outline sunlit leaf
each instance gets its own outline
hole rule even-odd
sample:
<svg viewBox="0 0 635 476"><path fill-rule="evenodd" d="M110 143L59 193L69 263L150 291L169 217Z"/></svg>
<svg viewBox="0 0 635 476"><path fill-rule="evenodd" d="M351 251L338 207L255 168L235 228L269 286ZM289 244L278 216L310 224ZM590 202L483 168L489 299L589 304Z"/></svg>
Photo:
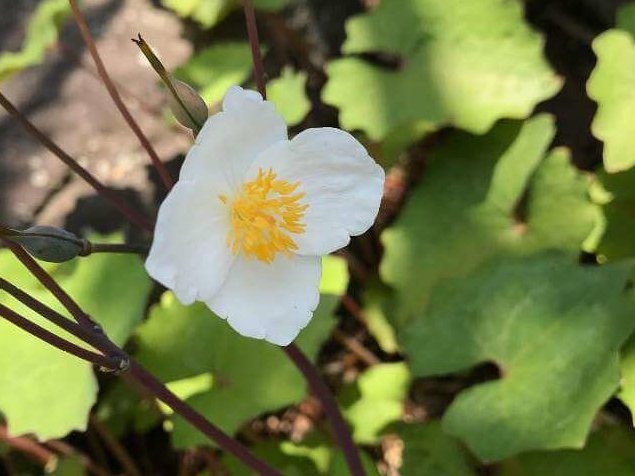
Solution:
<svg viewBox="0 0 635 476"><path fill-rule="evenodd" d="M206 28L211 28L223 19L229 13L241 5L239 0L161 0L162 4L171 9L180 16L191 18L199 23ZM253 0L255 8L266 10L277 10L285 6L289 0Z"/></svg>
<svg viewBox="0 0 635 476"><path fill-rule="evenodd" d="M353 437L355 441L365 444L377 443L383 429L389 424L399 420L403 413L403 403L408 391L410 376L406 363L392 363L376 365L364 373L358 380L356 384L359 390L359 398L346 409L345 415L353 429Z"/></svg>
<svg viewBox="0 0 635 476"><path fill-rule="evenodd" d="M597 208L587 197L588 180L571 165L566 149L556 149L547 158L543 158L555 131L550 116L539 116L521 125L514 123L502 123L485 136L474 136L464 133L449 134L429 159L422 181L414 191L396 222L382 237L386 250L381 269L384 279L396 289L397 309L391 307L391 316L396 319L398 328L405 322L423 313L432 287L436 283L451 276L464 276L491 256L503 253L525 254L538 249L555 248L577 252L597 221ZM523 196L527 197L518 216L517 207Z"/></svg>
<svg viewBox="0 0 635 476"><path fill-rule="evenodd" d="M476 133L485 133L499 118L526 118L538 102L553 96L562 85L543 57L543 42L524 20L521 2L489 0L405 0L401 1L382 1L372 12L352 18L347 24L347 38L342 50L350 54L383 52L395 55L396 68L386 68L355 57L348 57L330 62L327 69L329 80L323 92L323 101L340 108L340 122L347 129L362 129L371 139L380 140L396 129L414 123L426 123L432 128L451 124Z"/></svg>
<svg viewBox="0 0 635 476"><path fill-rule="evenodd" d="M183 65L176 69L174 73L176 77L198 89L208 106L221 101L229 86L242 84L249 77L252 67L252 58L249 44L245 42L224 42L215 44L198 52Z"/></svg>
<svg viewBox="0 0 635 476"><path fill-rule="evenodd" d="M303 72L296 73L289 69L284 69L281 76L269 82L267 86L267 91L268 99L272 101L276 106L277 110L284 118L288 125L294 125L300 123L305 117L311 109L311 104L308 99L305 91L307 74Z"/></svg>
<svg viewBox="0 0 635 476"><path fill-rule="evenodd" d="M597 37L593 43L593 49L598 59L597 65L587 83L588 95L598 103L598 109L592 125L592 132L596 137L604 142L604 164L607 172L617 172L629 169L635 164L635 122L632 118L635 105L635 96L632 92L635 88L635 41L629 32L618 30L610 30Z"/></svg>

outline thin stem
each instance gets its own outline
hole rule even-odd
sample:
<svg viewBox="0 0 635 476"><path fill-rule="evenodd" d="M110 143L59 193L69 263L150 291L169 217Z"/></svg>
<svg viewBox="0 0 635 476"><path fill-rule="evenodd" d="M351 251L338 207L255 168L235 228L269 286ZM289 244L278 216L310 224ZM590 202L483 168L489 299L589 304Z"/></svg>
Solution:
<svg viewBox="0 0 635 476"><path fill-rule="evenodd" d="M255 13L252 0L243 0L243 4L249 40L251 48L254 70L254 75L258 90L264 99L266 99L266 90L264 66L261 53L256 20Z"/></svg>
<svg viewBox="0 0 635 476"><path fill-rule="evenodd" d="M236 440L223 433L220 429L208 421L199 413L180 399L150 373L135 361L131 360L129 375L140 383L154 395L161 400L196 428L211 439L217 442L219 446L231 453L244 463L263 476L283 476L279 472L261 460L255 457L249 450Z"/></svg>
<svg viewBox="0 0 635 476"><path fill-rule="evenodd" d="M334 329L333 334L334 338L368 366L372 366L381 363L380 359L378 358L360 342L355 338L350 337L338 329Z"/></svg>
<svg viewBox="0 0 635 476"><path fill-rule="evenodd" d="M105 67L96 47L85 18L78 7L76 0L69 0L74 17L84 41L95 63L98 73L116 106L150 157L153 164L160 176L166 188L170 190L174 184L174 181L164 164L161 161L151 144L123 102L115 86L107 72Z"/></svg>
<svg viewBox="0 0 635 476"><path fill-rule="evenodd" d="M111 244L93 243L85 240L84 244L85 248L81 255L82 256L87 256L96 253L118 253L131 254L146 255L149 251L148 247L144 245L118 244Z"/></svg>
<svg viewBox="0 0 635 476"><path fill-rule="evenodd" d="M48 289L81 326L89 330L95 329L98 324L89 317L77 304L37 262L19 245L7 239L0 236L0 240L5 242L6 245L21 262L40 282L44 287Z"/></svg>
<svg viewBox="0 0 635 476"><path fill-rule="evenodd" d="M131 208L115 194L104 185L100 181L84 168L74 159L32 124L26 117L22 115L8 99L0 92L0 105L21 124L23 128L35 138L74 172L94 188L96 192L107 200L116 208L131 222L148 231L153 231L153 224L145 217L135 210Z"/></svg>
<svg viewBox="0 0 635 476"><path fill-rule="evenodd" d="M8 237L8 239L20 243L20 238L27 238L31 237L38 238L47 238L52 240L63 241L76 246L80 250L79 256L85 257L95 253L124 253L144 255L148 254L149 250L148 246L144 245L135 245L124 243L119 243L115 244L109 243L94 243L84 238L79 238L71 234L67 236L60 233L56 233L44 231L15 230L4 226L0 223L0 236Z"/></svg>
<svg viewBox="0 0 635 476"><path fill-rule="evenodd" d="M23 291L5 279L0 278L0 289L5 291L17 300L54 324L69 333L89 344L96 349L100 350L100 343L95 337L95 333L79 325Z"/></svg>
<svg viewBox="0 0 635 476"><path fill-rule="evenodd" d="M71 343L27 319L17 313L4 305L0 304L0 316L20 328L37 338L62 351L81 359L107 369L116 371L120 368L117 362L110 358L103 355L88 350L75 344Z"/></svg>
<svg viewBox="0 0 635 476"><path fill-rule="evenodd" d="M365 474L358 451L353 441L349 430L339 410L337 403L332 394L310 361L294 343L284 348L285 352L301 371L307 380L311 389L317 398L321 401L325 413L332 425L337 440L343 452L352 475L355 476L365 476Z"/></svg>

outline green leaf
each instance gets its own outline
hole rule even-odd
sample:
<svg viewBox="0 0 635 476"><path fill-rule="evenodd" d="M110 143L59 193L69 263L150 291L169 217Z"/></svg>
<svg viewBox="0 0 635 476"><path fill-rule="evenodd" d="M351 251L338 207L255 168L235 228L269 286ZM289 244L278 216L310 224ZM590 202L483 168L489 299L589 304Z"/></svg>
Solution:
<svg viewBox="0 0 635 476"><path fill-rule="evenodd" d="M583 446L596 412L612 395L619 383L618 350L633 328L634 296L623 292L632 270L631 264L584 267L575 263L575 259L567 254L551 252L520 259L503 258L491 262L475 271L468 277L445 282L436 287L425 317L412 323L404 332L404 346L410 359L413 374L419 376L439 375L464 370L483 362L492 362L499 366L501 379L465 390L452 403L443 418L444 429L449 433L462 438L481 459L487 461L498 460L524 451L540 449L579 448Z"/></svg>
<svg viewBox="0 0 635 476"><path fill-rule="evenodd" d="M392 307L385 309L393 296L392 291L380 283L373 283L368 285L363 301L365 305L364 310L364 314L369 333L376 339L378 344L383 351L390 354L398 352L399 346L395 330L388 316L391 312Z"/></svg>
<svg viewBox="0 0 635 476"><path fill-rule="evenodd" d="M75 455L71 455L59 459L56 463L55 469L50 472L45 473L50 474L54 476L84 476L86 473L85 468L81 461L79 457Z"/></svg>
<svg viewBox="0 0 635 476"><path fill-rule="evenodd" d="M27 27L26 35L22 49L17 52L5 52L0 55L0 82L5 81L14 74L25 68L39 64L43 61L47 50L57 40L59 27L70 14L70 8L67 0L42 0L29 20Z"/></svg>
<svg viewBox="0 0 635 476"><path fill-rule="evenodd" d="M372 140L381 140L394 130L415 123L427 124L431 129L451 124L476 133L486 133L499 118L524 118L530 115L536 104L554 95L560 88L562 83L542 57L543 42L538 33L532 31L523 18L522 3L517 1L481 0L405 0L382 2L371 12L353 18L346 24L347 38L342 50L351 54L385 52L399 56L399 66L392 70L374 65L360 58L348 57L330 62L327 69L329 80L323 92L323 101L340 109L340 123L347 129L362 129Z"/></svg>
<svg viewBox="0 0 635 476"><path fill-rule="evenodd" d="M632 336L622 350L621 355L621 364L620 362L622 376L620 392L618 394L619 399L630 409L632 417L635 413L635 337ZM635 418L633 418L633 424L635 427Z"/></svg>
<svg viewBox="0 0 635 476"><path fill-rule="evenodd" d="M311 104L308 99L305 91L307 76L306 72L293 72L290 68L285 68L280 77L269 82L267 86L268 99L275 103L278 111L283 117L288 125L294 125L300 123L306 116L311 108Z"/></svg>
<svg viewBox="0 0 635 476"><path fill-rule="evenodd" d="M378 442L383 429L389 424L399 420L403 413L404 400L407 395L410 381L410 375L406 364L402 363L378 364L367 371L358 379L357 384L359 392L359 398L346 409L345 416L353 428L353 437L356 442L364 444L372 444Z"/></svg>
<svg viewBox="0 0 635 476"><path fill-rule="evenodd" d="M156 404L145 398L127 383L120 379L113 383L106 391L101 394L93 415L114 434L121 438L131 427L138 433L144 433L157 424L164 415L157 410Z"/></svg>
<svg viewBox="0 0 635 476"><path fill-rule="evenodd" d="M210 29L226 17L228 13L240 6L239 0L161 0L164 6L171 9L181 17L191 18L199 23L204 27ZM254 0L254 8L273 11L277 10L285 6L289 0Z"/></svg>
<svg viewBox="0 0 635 476"><path fill-rule="evenodd" d="M564 149L556 149L546 158L542 159L554 133L552 117L542 115L520 124L503 122L485 136L474 136L459 132L448 134L438 148L430 156L422 181L412 194L398 219L381 237L385 247L385 256L381 268L382 277L396 290L396 303L391 312L398 330L406 322L423 313L432 288L437 282L450 277L466 275L490 257L505 253L524 254L544 248L555 248L577 252L598 219L597 208L587 197L588 180L570 164L568 154ZM522 196L528 197L523 203L522 223L513 214Z"/></svg>
<svg viewBox="0 0 635 476"><path fill-rule="evenodd" d="M620 476L635 476L635 439L632 434L619 426L604 427L599 431L593 433L584 449L553 452L530 453L509 461L504 462L501 467L500 476L595 476L601 475Z"/></svg>
<svg viewBox="0 0 635 476"><path fill-rule="evenodd" d="M0 318L0 388L0 409L6 417L11 435L34 433L40 439L61 438L71 431L85 429L89 410L96 401L97 384L91 365L51 347ZM59 265L43 264L61 286L74 297L82 308L101 324L112 339L122 345L141 318L151 284L140 260L135 256L99 254L90 257ZM22 266L8 250L0 250L0 271L2 276L33 296L57 310L66 314L58 303ZM49 329L55 329L42 318L2 293L0 302ZM55 330L58 334L68 338L68 334Z"/></svg>
<svg viewBox="0 0 635 476"><path fill-rule="evenodd" d="M305 383L302 376L280 348L262 341L243 337L233 331L225 321L217 317L202 304L185 307L178 303L171 293L165 293L161 299L161 303L152 309L149 320L140 327L138 335L138 359L164 382L172 382L207 374L211 375L211 389L191 393L187 401L226 432L233 433L250 419L264 412L276 410L298 401L305 396ZM321 301L309 326L301 333L297 343L309 357L315 358L320 347L335 322L332 315L347 285L346 268L341 259L325 257ZM180 449L200 444L210 444L208 439L178 417L174 417L173 443Z"/></svg>
<svg viewBox="0 0 635 476"><path fill-rule="evenodd" d="M198 52L183 65L176 69L174 73L177 78L198 89L205 102L210 105L221 101L226 92L230 86L242 83L248 79L252 68L252 60L250 46L245 42L226 42L215 44Z"/></svg>
<svg viewBox="0 0 635 476"><path fill-rule="evenodd" d="M616 27L620 29L628 32L635 36L635 3L628 3L618 8L616 23Z"/></svg>
<svg viewBox="0 0 635 476"><path fill-rule="evenodd" d="M396 431L403 441L404 445L402 465L399 472L404 475L429 476L476 476L476 472L471 466L465 453L456 440L443 433L440 422L435 421L424 424L402 424L397 427Z"/></svg>
<svg viewBox="0 0 635 476"><path fill-rule="evenodd" d="M162 4L166 7L171 9L180 16L185 18L189 17L196 21L206 28L210 28L224 18L230 10L231 2L228 0L162 0Z"/></svg>
<svg viewBox="0 0 635 476"><path fill-rule="evenodd" d="M633 112L635 105L635 96L632 92L635 88L635 41L629 32L617 30L609 30L596 38L593 42L593 49L597 57L597 64L587 84L588 95L598 103L598 109L592 124L592 132L596 137L604 142L604 165L607 171L611 173L630 169L635 163L635 116Z"/></svg>
<svg viewBox="0 0 635 476"><path fill-rule="evenodd" d="M595 250L600 256L600 260L616 260L635 256L635 203L635 170L613 174L599 173L595 196L595 201L602 206L601 211L603 215L603 226L600 232L600 238Z"/></svg>
<svg viewBox="0 0 635 476"><path fill-rule="evenodd" d="M331 458L331 449L325 443L314 438L308 438L312 441L303 441L300 445L285 441L281 443L269 442L260 444L251 448L254 453L286 476L318 476L324 474L324 470L319 470L318 467L328 465ZM223 464L230 475L254 475L257 474L248 468L239 460L229 455L224 455Z"/></svg>
<svg viewBox="0 0 635 476"><path fill-rule="evenodd" d="M262 443L252 447L253 452L269 463L280 472L286 476L349 476L350 472L342 453L334 447L332 442L326 442L322 436L316 433L312 433L300 443L296 444L286 441L279 443ZM247 468L238 460L228 455L223 455L223 463L229 474L243 476L256 474ZM361 457L363 467L367 476L379 476L375 463L368 455L362 452Z"/></svg>
<svg viewBox="0 0 635 476"><path fill-rule="evenodd" d="M351 473L343 454L339 451L334 453L329 469L325 476L349 476ZM374 462L367 454L360 450L360 456L363 468L366 476L381 476Z"/></svg>

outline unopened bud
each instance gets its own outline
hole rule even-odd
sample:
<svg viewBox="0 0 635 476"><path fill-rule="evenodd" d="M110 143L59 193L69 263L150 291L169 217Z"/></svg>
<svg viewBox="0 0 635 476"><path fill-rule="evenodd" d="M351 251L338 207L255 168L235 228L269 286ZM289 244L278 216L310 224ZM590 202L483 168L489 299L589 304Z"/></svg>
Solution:
<svg viewBox="0 0 635 476"><path fill-rule="evenodd" d="M68 261L76 257L82 253L84 247L82 240L72 233L57 227L49 226L41 226L37 225L29 228L23 231L14 231L14 234L10 236L11 240L19 244L30 254L37 259L49 262L60 263Z"/></svg>
<svg viewBox="0 0 635 476"><path fill-rule="evenodd" d="M153 68L168 89L168 101L171 110L178 122L184 126L191 129L197 134L209 116L207 105L197 92L189 85L175 78L169 74L164 66L145 40L139 34L137 39L131 39L138 46Z"/></svg>
<svg viewBox="0 0 635 476"><path fill-rule="evenodd" d="M168 90L168 103L172 112L179 123L188 128L198 132L207 119L209 114L207 105L197 91L184 82L170 76L169 78L174 90Z"/></svg>

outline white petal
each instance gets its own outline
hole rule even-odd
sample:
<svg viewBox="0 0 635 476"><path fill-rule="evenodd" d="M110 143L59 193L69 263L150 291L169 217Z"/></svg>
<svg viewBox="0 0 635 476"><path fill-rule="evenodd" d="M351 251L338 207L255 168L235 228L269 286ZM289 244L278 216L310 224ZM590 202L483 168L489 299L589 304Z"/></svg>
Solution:
<svg viewBox="0 0 635 476"><path fill-rule="evenodd" d="M197 300L204 300L215 294L222 286L234 261L234 257L226 243L226 239L230 224L227 208L218 197L218 193L223 193L221 182L179 180L160 207L152 246L146 262L146 269L153 278L175 292L176 297L186 306Z"/></svg>
<svg viewBox="0 0 635 476"><path fill-rule="evenodd" d="M223 173L228 181L236 188L242 185L245 173L257 156L269 146L279 141L287 139L287 130L285 122L275 109L273 103L263 100L259 93L245 90L237 86L233 86L228 90L223 103L223 111L209 117L196 139L196 143L188 153L180 173L181 179L194 180Z"/></svg>
<svg viewBox="0 0 635 476"><path fill-rule="evenodd" d="M294 239L299 248L296 252L303 255L324 255L346 246L352 236L360 235L370 228L376 218L383 193L385 172L368 154L364 147L352 136L344 131L332 128L307 129L291 141L278 143L272 146L259 157L249 170L247 177L255 176L259 168L265 169L272 168L280 177L292 183L300 181L302 186L297 190L307 194L303 201L309 205L304 217L306 228L304 234L293 234Z"/></svg>
<svg viewBox="0 0 635 476"><path fill-rule="evenodd" d="M288 345L309 322L319 301L319 285L321 273L321 258L297 256L290 257L280 256L269 264L254 259L248 260L240 255L235 261L225 283L216 296L206 301L207 305L218 315L227 320L236 331L245 336L262 339L281 346Z"/></svg>

